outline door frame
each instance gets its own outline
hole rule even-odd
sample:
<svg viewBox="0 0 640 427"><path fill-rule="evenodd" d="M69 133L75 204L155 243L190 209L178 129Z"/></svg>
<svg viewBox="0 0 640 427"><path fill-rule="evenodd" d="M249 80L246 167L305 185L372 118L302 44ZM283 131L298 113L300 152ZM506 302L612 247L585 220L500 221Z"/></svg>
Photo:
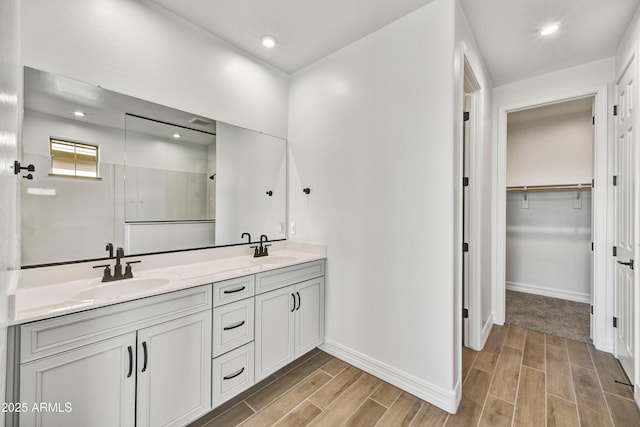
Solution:
<svg viewBox="0 0 640 427"><path fill-rule="evenodd" d="M593 275L594 291L592 296L594 328L592 334L594 345L601 350L611 352L613 348L613 334L610 320L613 313L613 284L607 272L607 249L611 237L607 232L607 211L610 198L610 184L607 178L608 166L608 151L609 119L607 115L608 95L607 85L601 85L533 99L499 107L497 113L497 144L494 148L495 175L493 192L494 196L493 253L494 266L492 287L493 291L494 323L503 325L505 321L506 279L506 176L507 132L507 113L587 97L595 97L595 122L593 154L594 158L594 175L595 187L592 194L593 208L592 212L593 220L592 238L594 245L593 264L592 269Z"/></svg>
<svg viewBox="0 0 640 427"><path fill-rule="evenodd" d="M464 261L464 253L461 252L461 263L466 270L467 282L465 291L464 274L461 278L463 289L463 308L468 308L468 318L463 320L463 337L464 345L480 352L486 339L482 333L482 291L480 281L480 269L481 261L479 208L480 204L478 186L480 167L475 163L478 156L477 144L482 140L481 129L479 125L480 113L478 95L482 89L466 49L463 54L463 79L467 80L472 89L471 93L465 91L463 83L462 96L463 110L465 110L466 96L470 98L468 111L469 115L467 134L462 131L462 158L468 149L468 173L469 183L467 187L468 196L466 201L468 214L467 222L468 234L464 234L464 225L465 207L464 198L465 186L462 187L462 220L463 231L462 236L469 245L466 265ZM462 177L465 174L463 157ZM462 126L466 126L463 121Z"/></svg>

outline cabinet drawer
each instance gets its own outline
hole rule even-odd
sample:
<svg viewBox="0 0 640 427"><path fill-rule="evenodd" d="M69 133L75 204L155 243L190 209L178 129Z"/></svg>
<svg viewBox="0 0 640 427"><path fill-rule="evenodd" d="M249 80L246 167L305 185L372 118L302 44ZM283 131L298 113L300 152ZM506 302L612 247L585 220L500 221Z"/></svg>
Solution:
<svg viewBox="0 0 640 427"><path fill-rule="evenodd" d="M254 343L252 342L237 349L216 358L212 360L212 399L213 407L218 406L254 384Z"/></svg>
<svg viewBox="0 0 640 427"><path fill-rule="evenodd" d="M26 324L20 327L21 339L20 363L26 362L123 334L142 328L205 310L211 309L211 284L113 305Z"/></svg>
<svg viewBox="0 0 640 427"><path fill-rule="evenodd" d="M218 307L213 309L213 358L254 340L254 298L249 298L244 300Z"/></svg>
<svg viewBox="0 0 640 427"><path fill-rule="evenodd" d="M215 283L213 285L213 306L215 307L254 296L255 280L254 276L250 275Z"/></svg>
<svg viewBox="0 0 640 427"><path fill-rule="evenodd" d="M306 263L259 273L256 274L256 293L258 294L300 282L306 280L322 276L325 274L325 265L324 260L319 260Z"/></svg>

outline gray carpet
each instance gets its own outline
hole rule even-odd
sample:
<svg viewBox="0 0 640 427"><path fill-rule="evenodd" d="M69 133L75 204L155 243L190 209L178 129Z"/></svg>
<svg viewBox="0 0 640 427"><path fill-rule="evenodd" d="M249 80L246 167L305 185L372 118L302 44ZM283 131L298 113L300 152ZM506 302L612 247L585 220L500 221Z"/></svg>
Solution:
<svg viewBox="0 0 640 427"><path fill-rule="evenodd" d="M507 290L506 295L506 323L586 343L590 343L589 333L590 323L590 308L589 304Z"/></svg>

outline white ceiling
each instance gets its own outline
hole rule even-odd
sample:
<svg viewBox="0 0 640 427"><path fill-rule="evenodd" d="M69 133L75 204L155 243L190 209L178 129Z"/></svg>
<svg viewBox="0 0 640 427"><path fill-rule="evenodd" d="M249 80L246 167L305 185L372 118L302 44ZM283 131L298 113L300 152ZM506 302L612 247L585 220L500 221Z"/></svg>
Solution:
<svg viewBox="0 0 640 427"><path fill-rule="evenodd" d="M322 0L318 1L294 0L153 0L154 2L215 35L288 73L292 73L396 20L401 17L431 2L433 0ZM278 42L277 47L269 50L261 46L262 35L272 35Z"/></svg>
<svg viewBox="0 0 640 427"><path fill-rule="evenodd" d="M613 56L639 4L640 0L460 0L495 86L504 84ZM539 31L545 24L554 21L562 23L560 30L547 38L540 36Z"/></svg>
<svg viewBox="0 0 640 427"><path fill-rule="evenodd" d="M460 0L463 7L495 86L608 57L613 56L640 0ZM152 0L156 3L213 34L288 73L292 73L427 4L433 0L333 0L313 1L291 0ZM544 39L538 35L539 29L548 21L561 21L562 27L555 35ZM260 37L266 34L274 36L280 42L273 50L261 47Z"/></svg>

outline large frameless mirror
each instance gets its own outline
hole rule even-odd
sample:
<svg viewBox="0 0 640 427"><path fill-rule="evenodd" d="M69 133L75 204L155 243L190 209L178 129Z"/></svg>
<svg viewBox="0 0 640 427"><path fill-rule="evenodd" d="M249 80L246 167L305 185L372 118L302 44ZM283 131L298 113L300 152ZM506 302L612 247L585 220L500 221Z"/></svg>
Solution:
<svg viewBox="0 0 640 427"><path fill-rule="evenodd" d="M31 266L108 257L106 243L125 248L126 254L143 254L246 243L241 234L248 231L256 241L262 233L272 240L285 239L286 203L286 140L145 101L53 74L25 67L25 84L22 163L36 166L31 179L21 181L22 266Z"/></svg>

